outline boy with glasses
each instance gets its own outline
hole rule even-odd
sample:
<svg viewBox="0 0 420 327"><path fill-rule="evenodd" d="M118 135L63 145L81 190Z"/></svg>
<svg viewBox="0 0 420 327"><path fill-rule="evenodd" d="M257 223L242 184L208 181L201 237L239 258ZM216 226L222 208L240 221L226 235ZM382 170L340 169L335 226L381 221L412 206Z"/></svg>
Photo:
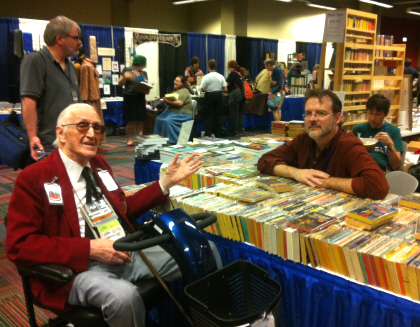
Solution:
<svg viewBox="0 0 420 327"><path fill-rule="evenodd" d="M341 112L342 104L336 95L328 90L313 89L306 92L305 115L305 127L306 131L298 135L291 141L263 155L258 163L258 168L262 173L293 178L299 182L315 187L324 187L339 190L365 198L382 199L387 195L389 188L384 174L366 150L360 140L351 133L346 133L341 127Z"/></svg>
<svg viewBox="0 0 420 327"><path fill-rule="evenodd" d="M372 137L379 141L378 143L367 149L382 170L386 171L388 167L391 170L398 170L401 163L401 152L403 151L403 147L401 135L399 128L389 123L385 122L385 118L388 114L390 107L390 102L387 98L380 94L373 94L368 100L366 104L368 118L368 122L356 125L353 130L354 134L359 137L368 138Z"/></svg>

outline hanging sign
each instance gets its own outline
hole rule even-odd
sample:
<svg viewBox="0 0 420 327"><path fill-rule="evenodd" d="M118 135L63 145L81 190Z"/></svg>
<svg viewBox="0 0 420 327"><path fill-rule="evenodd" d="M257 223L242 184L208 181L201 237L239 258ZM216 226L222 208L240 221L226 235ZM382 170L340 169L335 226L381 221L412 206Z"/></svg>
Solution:
<svg viewBox="0 0 420 327"><path fill-rule="evenodd" d="M115 49L111 48L102 48L98 47L98 55L101 56L111 56L109 57L115 56Z"/></svg>
<svg viewBox="0 0 420 327"><path fill-rule="evenodd" d="M326 18L323 39L323 43L329 42L344 43L344 38L346 23L346 15L345 11L335 11L326 13Z"/></svg>
<svg viewBox="0 0 420 327"><path fill-rule="evenodd" d="M134 32L133 34L133 38L134 44L139 45L146 42L156 42L169 44L175 47L179 47L181 44L181 35L179 34L152 34L138 33Z"/></svg>

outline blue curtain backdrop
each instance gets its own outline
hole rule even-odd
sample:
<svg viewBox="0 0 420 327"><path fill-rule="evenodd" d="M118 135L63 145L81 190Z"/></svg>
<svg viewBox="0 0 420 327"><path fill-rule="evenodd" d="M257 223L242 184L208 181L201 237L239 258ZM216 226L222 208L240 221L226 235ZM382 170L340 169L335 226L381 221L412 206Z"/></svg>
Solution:
<svg viewBox="0 0 420 327"><path fill-rule="evenodd" d="M221 237L206 233L207 238L215 243L220 253L224 266L238 260L247 260L266 270L273 279L280 283L282 287L281 326L296 327L364 327L384 326L389 327L420 327L420 304L364 285L358 284L341 277L272 255L258 248L246 244L228 240Z"/></svg>
<svg viewBox="0 0 420 327"><path fill-rule="evenodd" d="M19 102L17 79L19 72L19 65L20 61L13 53L14 48L13 41L13 31L19 28L19 19L15 18L10 18L0 17L0 101L13 102Z"/></svg>
<svg viewBox="0 0 420 327"><path fill-rule="evenodd" d="M308 43L307 46L307 54L308 68L312 73L314 65L320 63L320 60L322 45L321 43Z"/></svg>
<svg viewBox="0 0 420 327"><path fill-rule="evenodd" d="M197 56L200 60L200 64L199 68L205 75L207 71L206 64L207 66L206 47L206 38L207 38L206 34L198 33L188 33L188 61L186 64L185 69L191 65L191 61L192 57Z"/></svg>
<svg viewBox="0 0 420 327"><path fill-rule="evenodd" d="M263 60L264 62L263 55L263 40L260 38L249 38L249 67L245 67L249 70L251 79L254 80L258 74L264 67Z"/></svg>
<svg viewBox="0 0 420 327"><path fill-rule="evenodd" d="M275 60L278 61L278 40L274 39L263 39L263 55L267 52L273 52L275 55ZM265 60L265 55L264 58Z"/></svg>
<svg viewBox="0 0 420 327"><path fill-rule="evenodd" d="M85 50L85 54L90 58L90 45L89 36L96 36L96 42L97 48L101 47L106 48L112 48L112 39L111 26L92 25L86 24L80 24L81 29L84 41L83 45ZM111 92L110 96L116 96L115 89L118 89L111 84ZM102 65L102 56L98 56L98 64ZM100 89L101 93L101 97L104 97L103 89ZM113 59L111 56L111 60L117 60Z"/></svg>
<svg viewBox="0 0 420 327"><path fill-rule="evenodd" d="M207 37L208 60L215 59L217 63L217 67L216 71L222 75L224 75L225 69L227 69L228 68L224 67L225 55L225 43L226 35L218 35L208 34Z"/></svg>

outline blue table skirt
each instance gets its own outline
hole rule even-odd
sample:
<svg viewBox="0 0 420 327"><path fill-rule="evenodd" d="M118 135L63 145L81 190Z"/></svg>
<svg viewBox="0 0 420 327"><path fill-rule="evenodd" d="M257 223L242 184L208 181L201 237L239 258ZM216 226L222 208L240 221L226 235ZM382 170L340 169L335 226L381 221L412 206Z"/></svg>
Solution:
<svg viewBox="0 0 420 327"><path fill-rule="evenodd" d="M1 114L0 117L0 121L2 121L8 118L9 116L9 114ZM21 119L21 114L17 114L18 118ZM3 160L0 160L0 165L4 165L5 164L1 161Z"/></svg>
<svg viewBox="0 0 420 327"><path fill-rule="evenodd" d="M206 233L208 239L214 242L218 248L224 265L229 264L237 260L247 260L266 270L272 278L282 285L281 326L294 327L377 327L383 326L392 327L411 327L420 326L420 304L367 286L358 284L341 277L272 255L258 248L246 244L228 240L221 237Z"/></svg>
<svg viewBox="0 0 420 327"><path fill-rule="evenodd" d="M154 161L147 160L135 158L134 170L135 176L135 184L137 185L158 180L159 180L159 176L160 168L162 164Z"/></svg>
<svg viewBox="0 0 420 327"><path fill-rule="evenodd" d="M123 113L123 101L109 101L111 102L107 102L107 109L103 111L104 121L107 122L112 122L118 126L123 125L124 125L128 122L123 121L122 117Z"/></svg>
<svg viewBox="0 0 420 327"><path fill-rule="evenodd" d="M305 99L300 97L298 98L286 98L283 104L282 109L282 121L299 120L303 120L303 118ZM266 130L271 130L271 123L274 119L272 113L268 111L268 115L261 115L246 113L244 115L244 128L256 128ZM196 119L196 132L200 133L205 130L205 123L204 119ZM224 115L223 120L223 125L226 130L231 131L231 122L230 117Z"/></svg>

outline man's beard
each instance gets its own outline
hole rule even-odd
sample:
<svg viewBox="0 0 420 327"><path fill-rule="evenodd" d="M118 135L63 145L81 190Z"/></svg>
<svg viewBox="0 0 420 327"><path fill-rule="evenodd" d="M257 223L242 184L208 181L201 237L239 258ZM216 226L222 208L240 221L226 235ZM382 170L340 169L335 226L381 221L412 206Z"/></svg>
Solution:
<svg viewBox="0 0 420 327"><path fill-rule="evenodd" d="M309 126L305 126L306 133L313 139L316 140L318 140L327 135L331 133L335 126L335 121L333 120L331 124L327 126L323 127L322 125L317 122L311 122ZM320 129L321 130L317 131L310 130L310 127L316 127Z"/></svg>

